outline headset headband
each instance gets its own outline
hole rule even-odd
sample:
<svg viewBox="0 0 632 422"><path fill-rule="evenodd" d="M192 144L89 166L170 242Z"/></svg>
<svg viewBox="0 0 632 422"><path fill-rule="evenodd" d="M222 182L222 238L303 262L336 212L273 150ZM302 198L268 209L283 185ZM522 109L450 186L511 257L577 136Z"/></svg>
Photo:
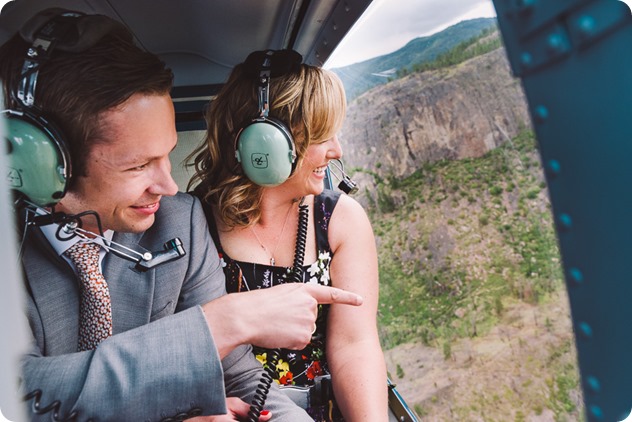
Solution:
<svg viewBox="0 0 632 422"><path fill-rule="evenodd" d="M31 43L22 69L20 81L17 88L17 100L25 107L29 108L34 106L37 81L40 66L49 59L53 50L57 50L74 53L86 51L99 41L105 35L114 31L129 36L124 25L103 15L86 15L82 12L72 11L60 8L49 8L40 12L28 20L19 31L20 36L26 41Z"/></svg>
<svg viewBox="0 0 632 422"><path fill-rule="evenodd" d="M244 63L247 75L257 80L259 111L259 117L266 118L269 112L269 86L270 78L280 76L298 71L302 62L302 56L297 52L293 50L264 50L254 52L249 55Z"/></svg>
<svg viewBox="0 0 632 422"><path fill-rule="evenodd" d="M282 50L268 50L256 51L249 54L244 63L246 75L252 77L253 79L257 78L260 74L262 67L269 67L270 77L273 78L299 71L302 61L302 55L293 50L286 49Z"/></svg>
<svg viewBox="0 0 632 422"><path fill-rule="evenodd" d="M258 93L259 113L259 117L267 118L269 111L269 84L271 72L271 59L274 52L270 50L268 50L261 66L258 78Z"/></svg>

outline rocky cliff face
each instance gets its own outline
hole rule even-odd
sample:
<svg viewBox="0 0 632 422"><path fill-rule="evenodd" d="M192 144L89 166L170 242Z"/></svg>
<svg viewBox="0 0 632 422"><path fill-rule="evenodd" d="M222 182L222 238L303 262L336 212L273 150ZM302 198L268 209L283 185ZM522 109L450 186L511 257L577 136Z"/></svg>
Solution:
<svg viewBox="0 0 632 422"><path fill-rule="evenodd" d="M450 68L413 74L374 89L364 94L349 104L347 118L341 132L341 140L347 169L360 168L372 171L382 176L406 177L426 163L446 159L457 159L479 157L503 143L530 124L525 98L520 81L512 76L504 49L500 48Z"/></svg>

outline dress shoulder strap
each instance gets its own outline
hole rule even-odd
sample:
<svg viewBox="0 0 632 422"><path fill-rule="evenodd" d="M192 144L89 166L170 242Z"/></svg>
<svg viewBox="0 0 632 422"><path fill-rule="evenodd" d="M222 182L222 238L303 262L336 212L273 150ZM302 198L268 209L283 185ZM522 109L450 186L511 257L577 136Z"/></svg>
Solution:
<svg viewBox="0 0 632 422"><path fill-rule="evenodd" d="M329 189L325 189L322 193L314 198L314 223L317 241L317 246L319 251L331 251L328 239L328 228L331 216L336 206L341 194L340 192Z"/></svg>
<svg viewBox="0 0 632 422"><path fill-rule="evenodd" d="M223 252L220 241L216 223L214 217L210 204L207 203L199 192L194 190L194 191L188 193L197 198L198 198L202 206L203 211L205 215L208 227L209 232L219 252Z"/></svg>

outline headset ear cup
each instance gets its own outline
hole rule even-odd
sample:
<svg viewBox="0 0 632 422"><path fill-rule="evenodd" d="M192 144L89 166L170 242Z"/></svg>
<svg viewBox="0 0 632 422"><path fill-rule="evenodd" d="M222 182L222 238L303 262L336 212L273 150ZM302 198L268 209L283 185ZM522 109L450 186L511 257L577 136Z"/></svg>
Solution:
<svg viewBox="0 0 632 422"><path fill-rule="evenodd" d="M43 118L24 111L10 111L6 120L6 135L9 167L7 172L8 176L9 188L22 194L30 201L39 206L51 206L58 202L65 194L68 187L71 174L70 155L60 131L54 125Z"/></svg>
<svg viewBox="0 0 632 422"><path fill-rule="evenodd" d="M274 119L261 117L254 120L248 125L239 131L236 141L236 156L246 176L254 183L261 186L270 187L279 185L286 181L294 169L296 161L296 153L294 144L291 134L284 124Z"/></svg>

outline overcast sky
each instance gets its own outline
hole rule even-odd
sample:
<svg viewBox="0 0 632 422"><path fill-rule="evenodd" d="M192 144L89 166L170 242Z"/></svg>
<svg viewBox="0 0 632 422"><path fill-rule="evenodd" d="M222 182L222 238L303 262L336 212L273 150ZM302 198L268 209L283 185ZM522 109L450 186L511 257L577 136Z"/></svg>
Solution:
<svg viewBox="0 0 632 422"><path fill-rule="evenodd" d="M431 35L442 30L451 25L463 20L479 17L495 17L496 14L491 0L373 0L366 12L335 51L327 62L326 67L340 67L392 52L402 47L409 41L417 37Z"/></svg>
<svg viewBox="0 0 632 422"><path fill-rule="evenodd" d="M325 66L331 68L344 66L396 51L414 38L431 35L463 20L479 17L495 17L496 13L491 0L373 0L366 12L331 56ZM632 5L632 0L622 0L629 5Z"/></svg>

